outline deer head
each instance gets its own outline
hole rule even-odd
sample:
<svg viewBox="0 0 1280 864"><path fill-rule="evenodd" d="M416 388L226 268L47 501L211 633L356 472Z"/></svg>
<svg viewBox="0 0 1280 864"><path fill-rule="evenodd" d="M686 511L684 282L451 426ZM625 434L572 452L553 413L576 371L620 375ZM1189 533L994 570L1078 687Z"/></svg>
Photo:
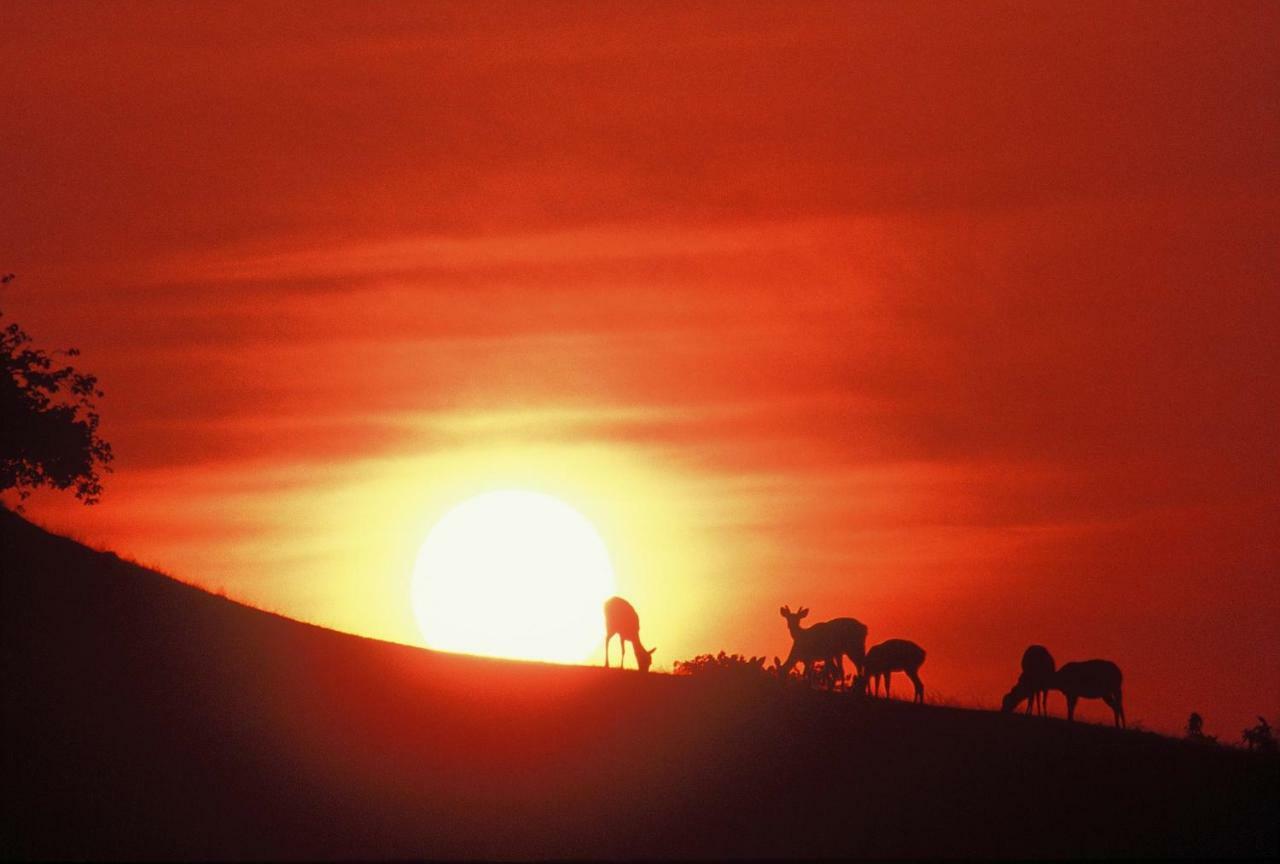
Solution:
<svg viewBox="0 0 1280 864"><path fill-rule="evenodd" d="M638 667L640 672L646 672L651 668L653 654L656 652L656 647L648 650L641 648L637 645L635 650Z"/></svg>
<svg viewBox="0 0 1280 864"><path fill-rule="evenodd" d="M792 612L789 606L782 606L779 611L781 616L785 618L789 624L798 624L798 622L809 614L808 608L800 607L797 612Z"/></svg>
<svg viewBox="0 0 1280 864"><path fill-rule="evenodd" d="M1030 698L1030 692L1019 682L1003 697L1001 708L1002 712L1008 713L1014 711L1018 705L1025 699Z"/></svg>

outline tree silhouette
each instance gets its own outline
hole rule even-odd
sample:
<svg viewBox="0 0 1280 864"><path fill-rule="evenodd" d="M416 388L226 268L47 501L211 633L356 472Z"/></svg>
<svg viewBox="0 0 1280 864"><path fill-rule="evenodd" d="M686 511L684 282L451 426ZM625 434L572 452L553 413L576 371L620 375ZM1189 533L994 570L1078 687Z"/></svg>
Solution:
<svg viewBox="0 0 1280 864"><path fill-rule="evenodd" d="M77 357L76 348L50 353L31 346L32 338L15 322L0 329L0 364L4 364L0 380L0 492L16 488L24 501L33 489L42 485L61 490L74 487L75 495L86 504L96 504L103 490L99 471L108 471L113 455L110 445L98 435L99 419L94 400L103 396L96 377L55 361L55 355ZM14 279L11 273L0 279L0 285Z"/></svg>

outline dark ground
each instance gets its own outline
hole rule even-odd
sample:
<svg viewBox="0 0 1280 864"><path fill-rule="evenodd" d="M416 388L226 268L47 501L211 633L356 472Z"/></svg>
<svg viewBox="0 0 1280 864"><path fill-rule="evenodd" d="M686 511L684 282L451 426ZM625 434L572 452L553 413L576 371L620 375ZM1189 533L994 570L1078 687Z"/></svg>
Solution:
<svg viewBox="0 0 1280 864"><path fill-rule="evenodd" d="M1280 760L1099 726L784 689L774 681L762 688L686 678L451 656L332 632L247 608L41 530L0 508L0 584L5 798L0 853L5 858L578 858L892 856L1275 856L1280 853Z"/></svg>

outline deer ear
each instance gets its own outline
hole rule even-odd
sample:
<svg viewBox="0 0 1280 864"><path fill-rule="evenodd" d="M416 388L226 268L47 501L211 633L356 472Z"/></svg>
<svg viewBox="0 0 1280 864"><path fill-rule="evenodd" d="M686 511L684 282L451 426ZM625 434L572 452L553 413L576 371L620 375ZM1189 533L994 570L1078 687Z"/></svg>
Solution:
<svg viewBox="0 0 1280 864"><path fill-rule="evenodd" d="M809 614L809 610L806 608L802 608L798 613L800 618L804 618Z"/></svg>
<svg viewBox="0 0 1280 864"><path fill-rule="evenodd" d="M784 605L784 606L780 607L779 611L781 616L786 617L789 612L789 607Z"/></svg>
<svg viewBox="0 0 1280 864"><path fill-rule="evenodd" d="M654 653L656 653L656 646L653 648L649 649L648 653L651 658Z"/></svg>

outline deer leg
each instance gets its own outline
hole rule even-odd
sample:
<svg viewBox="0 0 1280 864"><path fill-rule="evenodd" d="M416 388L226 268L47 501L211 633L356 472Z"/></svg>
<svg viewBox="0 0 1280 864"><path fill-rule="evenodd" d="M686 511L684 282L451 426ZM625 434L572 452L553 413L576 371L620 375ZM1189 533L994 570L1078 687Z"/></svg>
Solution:
<svg viewBox="0 0 1280 864"><path fill-rule="evenodd" d="M1124 715L1119 693L1114 693L1103 697L1106 704L1113 709L1115 727L1124 728Z"/></svg>
<svg viewBox="0 0 1280 864"><path fill-rule="evenodd" d="M777 664L777 670L780 679L786 679L791 671L794 667L797 661L794 645L784 662Z"/></svg>
<svg viewBox="0 0 1280 864"><path fill-rule="evenodd" d="M1075 708L1078 697L1074 695L1067 695L1067 712L1069 721L1073 721Z"/></svg>
<svg viewBox="0 0 1280 864"><path fill-rule="evenodd" d="M620 669L625 668L626 639L620 635L619 640L620 638L621 652Z"/></svg>
<svg viewBox="0 0 1280 864"><path fill-rule="evenodd" d="M908 670L907 674L912 681L915 688L915 696L913 701L923 704L924 698L924 686L918 675L918 670Z"/></svg>
<svg viewBox="0 0 1280 864"><path fill-rule="evenodd" d="M605 645L605 669L610 668L609 657L610 644L612 639L612 634L607 634Z"/></svg>

